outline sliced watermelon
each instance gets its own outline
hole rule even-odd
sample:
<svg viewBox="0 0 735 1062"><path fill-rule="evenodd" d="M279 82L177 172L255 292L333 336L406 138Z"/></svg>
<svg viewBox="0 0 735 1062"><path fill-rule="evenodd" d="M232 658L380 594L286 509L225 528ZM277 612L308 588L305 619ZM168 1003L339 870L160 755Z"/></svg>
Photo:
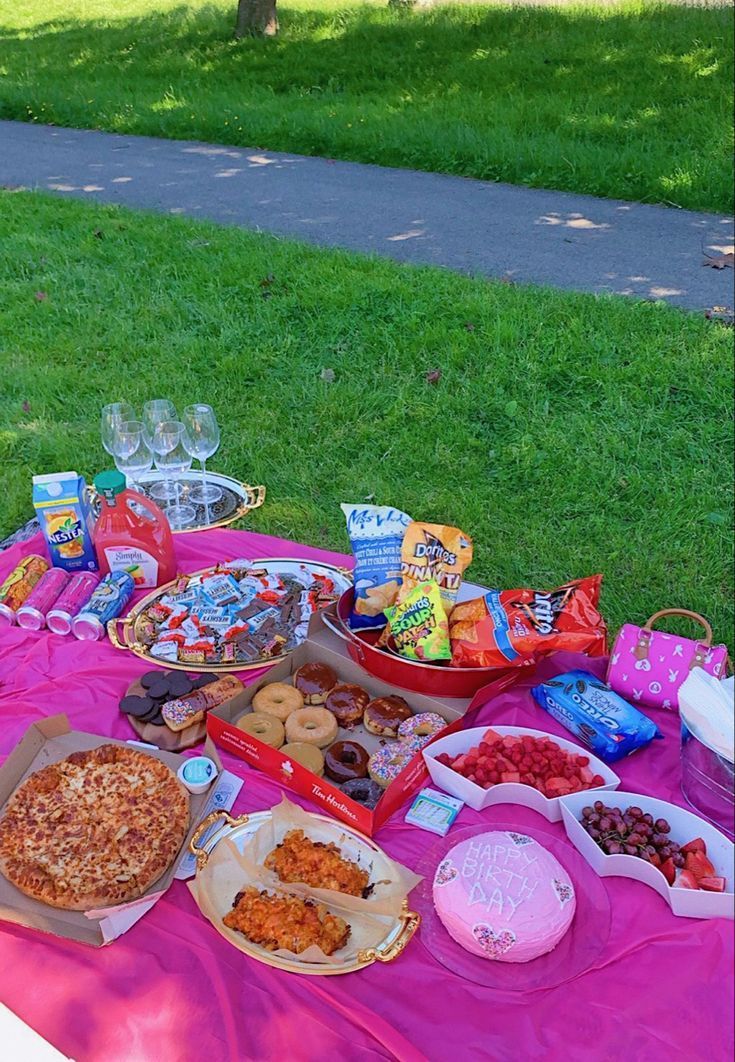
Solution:
<svg viewBox="0 0 735 1062"><path fill-rule="evenodd" d="M726 879L722 877L710 876L699 879L699 886L702 890L721 893L725 892L726 888Z"/></svg>
<svg viewBox="0 0 735 1062"><path fill-rule="evenodd" d="M692 873L688 870L684 869L679 874L675 882L675 887L695 890L699 890L699 883Z"/></svg>
<svg viewBox="0 0 735 1062"><path fill-rule="evenodd" d="M701 838L695 838L695 839L682 846L680 849L681 853L685 855L690 852L701 852L706 855L706 842Z"/></svg>
<svg viewBox="0 0 735 1062"><path fill-rule="evenodd" d="M669 885L673 885L676 877L676 869L672 858L670 857L663 862L659 868L664 875Z"/></svg>
<svg viewBox="0 0 735 1062"><path fill-rule="evenodd" d="M685 868L691 872L697 880L706 877L711 877L715 875L715 868L711 862L701 850L687 852L685 862Z"/></svg>
<svg viewBox="0 0 735 1062"><path fill-rule="evenodd" d="M489 744L493 744L503 740L501 735L491 728L489 728L483 735L480 742L485 742Z"/></svg>

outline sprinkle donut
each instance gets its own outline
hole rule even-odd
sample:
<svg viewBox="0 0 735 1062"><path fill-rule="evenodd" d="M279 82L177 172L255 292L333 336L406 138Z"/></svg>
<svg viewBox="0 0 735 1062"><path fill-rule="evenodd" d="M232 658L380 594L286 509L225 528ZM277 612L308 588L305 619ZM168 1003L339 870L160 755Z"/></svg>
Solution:
<svg viewBox="0 0 735 1062"><path fill-rule="evenodd" d="M252 704L254 710L273 716L283 722L295 711L304 707L304 697L295 687L283 682L275 682L264 685L253 695Z"/></svg>
<svg viewBox="0 0 735 1062"><path fill-rule="evenodd" d="M323 708L317 707L306 707L293 712L286 721L285 728L287 742L292 743L303 743L313 745L322 748L331 745L337 736L338 730L337 720L332 713Z"/></svg>
<svg viewBox="0 0 735 1062"><path fill-rule="evenodd" d="M397 743L392 745L388 745L380 749L371 756L368 765L369 774L371 779L383 788L387 788L408 764L415 754L416 750L407 747L407 743Z"/></svg>
<svg viewBox="0 0 735 1062"><path fill-rule="evenodd" d="M436 713L427 712L414 715L400 724L398 730L398 736L400 740L416 741L420 747L426 744L443 729L447 726L447 722Z"/></svg>

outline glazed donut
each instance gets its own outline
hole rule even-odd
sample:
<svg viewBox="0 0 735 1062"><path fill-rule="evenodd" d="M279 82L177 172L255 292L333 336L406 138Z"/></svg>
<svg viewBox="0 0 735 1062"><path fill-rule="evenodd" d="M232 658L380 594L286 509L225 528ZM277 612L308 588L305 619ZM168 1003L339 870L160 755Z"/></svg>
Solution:
<svg viewBox="0 0 735 1062"><path fill-rule="evenodd" d="M338 726L335 717L324 708L314 707L306 707L293 712L286 721L285 730L288 743L303 743L323 748L332 744L338 734Z"/></svg>
<svg viewBox="0 0 735 1062"><path fill-rule="evenodd" d="M338 683L338 677L332 668L327 664L316 661L305 664L298 668L293 676L293 683L295 687L303 696L305 705L323 705L329 692Z"/></svg>
<svg viewBox="0 0 735 1062"><path fill-rule="evenodd" d="M409 741L417 743L420 748L424 745L448 725L446 721L436 713L427 712L414 715L409 719L403 721L398 728L398 737L403 741Z"/></svg>
<svg viewBox="0 0 735 1062"><path fill-rule="evenodd" d="M415 750L407 747L407 743L399 743L391 745L387 745L375 752L369 759L368 767L370 778L380 786L384 788L388 787L408 764L415 754Z"/></svg>
<svg viewBox="0 0 735 1062"><path fill-rule="evenodd" d="M304 703L303 695L291 685L283 682L274 682L263 686L255 694L252 699L252 706L255 711L270 715L284 722L292 712L303 707Z"/></svg>
<svg viewBox="0 0 735 1062"><path fill-rule="evenodd" d="M340 726L349 729L353 728L362 719L366 707L370 700L370 695L361 687L355 684L337 683L327 695L325 703L325 707L334 714Z"/></svg>
<svg viewBox="0 0 735 1062"><path fill-rule="evenodd" d="M374 809L382 796L383 790L381 786L367 778L351 779L340 786L341 791L352 800L370 810Z"/></svg>
<svg viewBox="0 0 735 1062"><path fill-rule="evenodd" d="M369 756L366 750L359 744L350 740L337 742L330 746L325 753L325 772L328 777L339 783L360 778L365 778L367 775Z"/></svg>
<svg viewBox="0 0 735 1062"><path fill-rule="evenodd" d="M236 726L241 730L273 748L280 748L283 744L285 735L283 723L271 715L260 712L248 712L237 721Z"/></svg>
<svg viewBox="0 0 735 1062"><path fill-rule="evenodd" d="M411 718L412 712L405 699L397 695L390 695L373 699L366 707L363 720L365 728L370 732L379 736L388 737L396 737L399 725L405 720Z"/></svg>
<svg viewBox="0 0 735 1062"><path fill-rule="evenodd" d="M280 750L282 754L299 763L312 773L320 777L324 775L324 758L321 752L316 746L303 743L290 743L282 746Z"/></svg>

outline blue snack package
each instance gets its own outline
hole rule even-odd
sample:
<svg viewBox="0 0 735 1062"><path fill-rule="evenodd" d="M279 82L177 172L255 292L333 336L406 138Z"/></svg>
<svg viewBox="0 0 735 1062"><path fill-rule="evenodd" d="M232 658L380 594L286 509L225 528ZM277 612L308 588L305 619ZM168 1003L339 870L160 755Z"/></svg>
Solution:
<svg viewBox="0 0 735 1062"><path fill-rule="evenodd" d="M655 723L612 690L600 678L581 670L575 670L557 676L533 688L531 692L537 703L598 757L606 762L614 762L644 746L654 739L663 737Z"/></svg>
<svg viewBox="0 0 735 1062"><path fill-rule="evenodd" d="M401 548L406 529L413 519L401 511L388 506L342 504L355 561L354 578L354 600L349 622L352 629L385 627L386 621L384 609L395 602L401 582Z"/></svg>

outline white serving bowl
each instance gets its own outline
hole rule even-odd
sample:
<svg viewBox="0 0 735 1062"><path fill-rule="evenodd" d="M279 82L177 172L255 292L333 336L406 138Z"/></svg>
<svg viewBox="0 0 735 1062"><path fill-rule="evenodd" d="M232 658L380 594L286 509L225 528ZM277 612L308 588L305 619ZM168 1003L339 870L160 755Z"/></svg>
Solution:
<svg viewBox="0 0 735 1062"><path fill-rule="evenodd" d="M726 893L716 893L670 886L659 869L639 857L625 854L611 855L604 853L581 825L582 809L601 797L594 795L595 791L587 791L560 798L562 814L567 836L599 876L622 876L647 884L663 897L677 916L701 918L723 917L733 919L735 915L735 898L733 891L735 880L735 850L732 842L710 823L691 812L666 801L635 793L619 791L615 793L615 803L623 812L629 805L638 806L656 818L665 818L671 827L671 838L681 845L700 837L706 842L707 856L715 868L716 876L726 878Z"/></svg>
<svg viewBox="0 0 735 1062"><path fill-rule="evenodd" d="M548 738L561 748L573 754L589 757L589 770L605 779L605 785L584 791L580 795L598 794L605 790L612 791L620 784L620 780L609 767L587 750L572 742L540 730L522 727L497 725L461 730L434 741L422 751L430 776L435 784L446 792L457 797L476 810L503 803L520 804L538 812L551 822L560 821L562 817L560 798L548 798L529 785L509 782L497 783L487 790L467 779L451 768L437 761L437 756L444 753L454 756L464 753L477 746L489 728L502 736L528 736Z"/></svg>

